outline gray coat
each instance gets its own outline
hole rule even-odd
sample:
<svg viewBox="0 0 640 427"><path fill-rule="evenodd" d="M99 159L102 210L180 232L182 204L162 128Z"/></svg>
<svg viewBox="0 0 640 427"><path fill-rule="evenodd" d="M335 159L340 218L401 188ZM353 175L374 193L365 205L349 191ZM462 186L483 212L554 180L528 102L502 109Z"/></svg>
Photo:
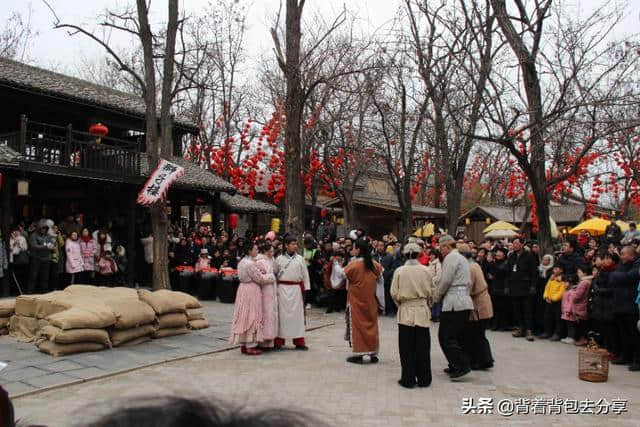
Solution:
<svg viewBox="0 0 640 427"><path fill-rule="evenodd" d="M469 264L466 258L461 255L458 251L454 249L445 257L442 266L442 271L436 294L437 300L442 302L442 311L454 311L473 310L474 306L470 294L471 281Z"/></svg>

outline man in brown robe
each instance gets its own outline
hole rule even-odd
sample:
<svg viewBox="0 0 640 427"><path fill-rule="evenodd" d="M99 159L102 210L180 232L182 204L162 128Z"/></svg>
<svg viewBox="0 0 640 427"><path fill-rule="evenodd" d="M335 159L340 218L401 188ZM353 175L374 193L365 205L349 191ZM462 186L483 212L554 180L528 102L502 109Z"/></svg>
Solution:
<svg viewBox="0 0 640 427"><path fill-rule="evenodd" d="M376 297L376 287L383 270L380 264L372 260L370 247L367 241L363 239L358 239L351 251L353 258L344 270L348 283L348 290L347 336L354 354L346 360L351 363L363 363L363 356L370 356L370 363L377 363L379 346L378 315L378 303Z"/></svg>

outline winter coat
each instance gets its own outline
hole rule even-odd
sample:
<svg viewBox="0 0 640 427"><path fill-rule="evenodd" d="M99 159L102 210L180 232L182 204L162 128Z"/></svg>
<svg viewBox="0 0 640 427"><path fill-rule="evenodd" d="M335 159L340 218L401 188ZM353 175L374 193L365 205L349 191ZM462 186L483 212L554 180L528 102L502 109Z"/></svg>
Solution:
<svg viewBox="0 0 640 427"><path fill-rule="evenodd" d="M544 292L543 297L546 301L547 298L551 300L552 302L556 302L561 301L565 292L566 282L558 280L554 277L551 277L547 283Z"/></svg>
<svg viewBox="0 0 640 427"><path fill-rule="evenodd" d="M9 262L12 263L28 264L28 246L27 241L23 235L19 234L17 237L11 236L10 239L10 247Z"/></svg>
<svg viewBox="0 0 640 427"><path fill-rule="evenodd" d="M82 255L82 250L79 241L75 241L71 239L67 239L65 243L66 260L65 267L67 273L70 274L81 273L84 269L84 259Z"/></svg>
<svg viewBox="0 0 640 427"><path fill-rule="evenodd" d="M489 284L490 288L489 290L491 295L496 296L504 296L506 286L510 273L508 260L504 259L499 261L497 260L489 265L489 273L491 277Z"/></svg>
<svg viewBox="0 0 640 427"><path fill-rule="evenodd" d="M638 308L635 302L638 294L637 287L640 277L639 269L640 265L640 259L631 262L620 264L616 270L609 275L609 284L613 289L614 302L613 309L613 314L626 314L637 313Z"/></svg>
<svg viewBox="0 0 640 427"><path fill-rule="evenodd" d="M535 255L526 250L522 250L520 254L515 252L510 255L508 259L509 267L509 278L505 290L507 295L513 297L521 297L535 295L538 272L537 269L537 261Z"/></svg>
<svg viewBox="0 0 640 427"><path fill-rule="evenodd" d="M580 320L588 320L588 298L592 277L588 276L583 278L577 285L570 288L565 292L562 298L562 314L561 318L564 320L574 322Z"/></svg>
<svg viewBox="0 0 640 427"><path fill-rule="evenodd" d="M491 298L488 291L488 287L481 267L478 263L471 261L469 267L470 267L471 285L470 295L473 301L474 308L471 312L469 320L474 321L489 319L494 316Z"/></svg>
<svg viewBox="0 0 640 427"><path fill-rule="evenodd" d="M79 243L83 260L83 271L96 271L96 265L97 247L97 243L92 239L87 242L79 239Z"/></svg>
<svg viewBox="0 0 640 427"><path fill-rule="evenodd" d="M141 238L140 241L143 247L144 257L145 262L148 264L153 264L153 236L146 236L148 237Z"/></svg>
<svg viewBox="0 0 640 427"><path fill-rule="evenodd" d="M590 290L590 296L588 309L589 313L589 318L601 321L613 321L613 311L614 305L613 288L610 286L609 279L610 274L618 267L614 265L611 270L608 270L601 268L597 276L592 282Z"/></svg>
<svg viewBox="0 0 640 427"><path fill-rule="evenodd" d="M8 265L9 261L7 252L4 241L0 237L0 278L3 278L8 268Z"/></svg>
<svg viewBox="0 0 640 427"><path fill-rule="evenodd" d="M32 258L38 258L39 260L49 262L52 258L52 249L55 244L53 237L48 234L41 234L38 232L34 232L30 237L29 242L29 246L30 254Z"/></svg>

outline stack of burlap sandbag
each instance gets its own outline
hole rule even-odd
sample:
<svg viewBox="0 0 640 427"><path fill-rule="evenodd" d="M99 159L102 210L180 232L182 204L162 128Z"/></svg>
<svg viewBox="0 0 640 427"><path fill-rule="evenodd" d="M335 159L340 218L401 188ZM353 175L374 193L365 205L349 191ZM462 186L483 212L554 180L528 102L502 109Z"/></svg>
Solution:
<svg viewBox="0 0 640 427"><path fill-rule="evenodd" d="M140 300L148 304L155 311L156 317L155 326L156 324L156 330L153 335L154 339L188 333L191 331L187 328L188 322L186 311L186 306L183 298L176 298L175 292L167 290L150 291L141 288L138 292Z"/></svg>
<svg viewBox="0 0 640 427"><path fill-rule="evenodd" d="M138 299L138 294L135 289L120 287L111 288L82 285L71 285L64 290L71 294L84 295L99 299L114 315L115 321L106 328L111 344L115 347L123 345L134 345L149 341L156 328L154 322L156 317L153 309L147 304Z"/></svg>
<svg viewBox="0 0 640 427"><path fill-rule="evenodd" d="M202 309L202 304L194 297L186 293L180 292L173 292L175 298L184 301L188 323L188 328L194 330L208 328L209 324L205 318Z"/></svg>
<svg viewBox="0 0 640 427"><path fill-rule="evenodd" d="M14 315L15 311L15 299L2 299L0 302L0 336L9 334L9 326L10 318Z"/></svg>
<svg viewBox="0 0 640 427"><path fill-rule="evenodd" d="M90 296L72 294L62 291L56 291L47 294L19 296L16 300L16 314L11 318L10 329L11 335L22 341L34 341L40 351L55 356L59 356L81 352L96 351L111 347L108 335L105 328L116 321L113 312L98 299Z"/></svg>

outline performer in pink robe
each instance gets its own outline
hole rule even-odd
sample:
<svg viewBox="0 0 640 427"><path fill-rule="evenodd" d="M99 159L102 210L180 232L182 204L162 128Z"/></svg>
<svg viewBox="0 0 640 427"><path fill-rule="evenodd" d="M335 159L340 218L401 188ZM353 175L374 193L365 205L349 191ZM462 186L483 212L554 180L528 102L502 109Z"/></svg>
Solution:
<svg viewBox="0 0 640 427"><path fill-rule="evenodd" d="M274 340L277 336L278 330L278 317L277 294L276 283L274 283L262 286L262 336L263 340L259 346L263 349L270 349L274 347ZM257 258L257 262L262 274L272 275L273 271L274 261L273 257L274 251L272 245L268 242L262 242L259 246L260 253Z"/></svg>
<svg viewBox="0 0 640 427"><path fill-rule="evenodd" d="M238 275L240 283L236 298L232 323L230 340L231 344L242 344L242 353L250 355L258 355L262 353L257 344L263 341L262 330L263 317L262 312L262 295L261 286L272 284L276 281L273 274L262 274L256 260L259 251L256 243L246 245L247 254L238 265Z"/></svg>

